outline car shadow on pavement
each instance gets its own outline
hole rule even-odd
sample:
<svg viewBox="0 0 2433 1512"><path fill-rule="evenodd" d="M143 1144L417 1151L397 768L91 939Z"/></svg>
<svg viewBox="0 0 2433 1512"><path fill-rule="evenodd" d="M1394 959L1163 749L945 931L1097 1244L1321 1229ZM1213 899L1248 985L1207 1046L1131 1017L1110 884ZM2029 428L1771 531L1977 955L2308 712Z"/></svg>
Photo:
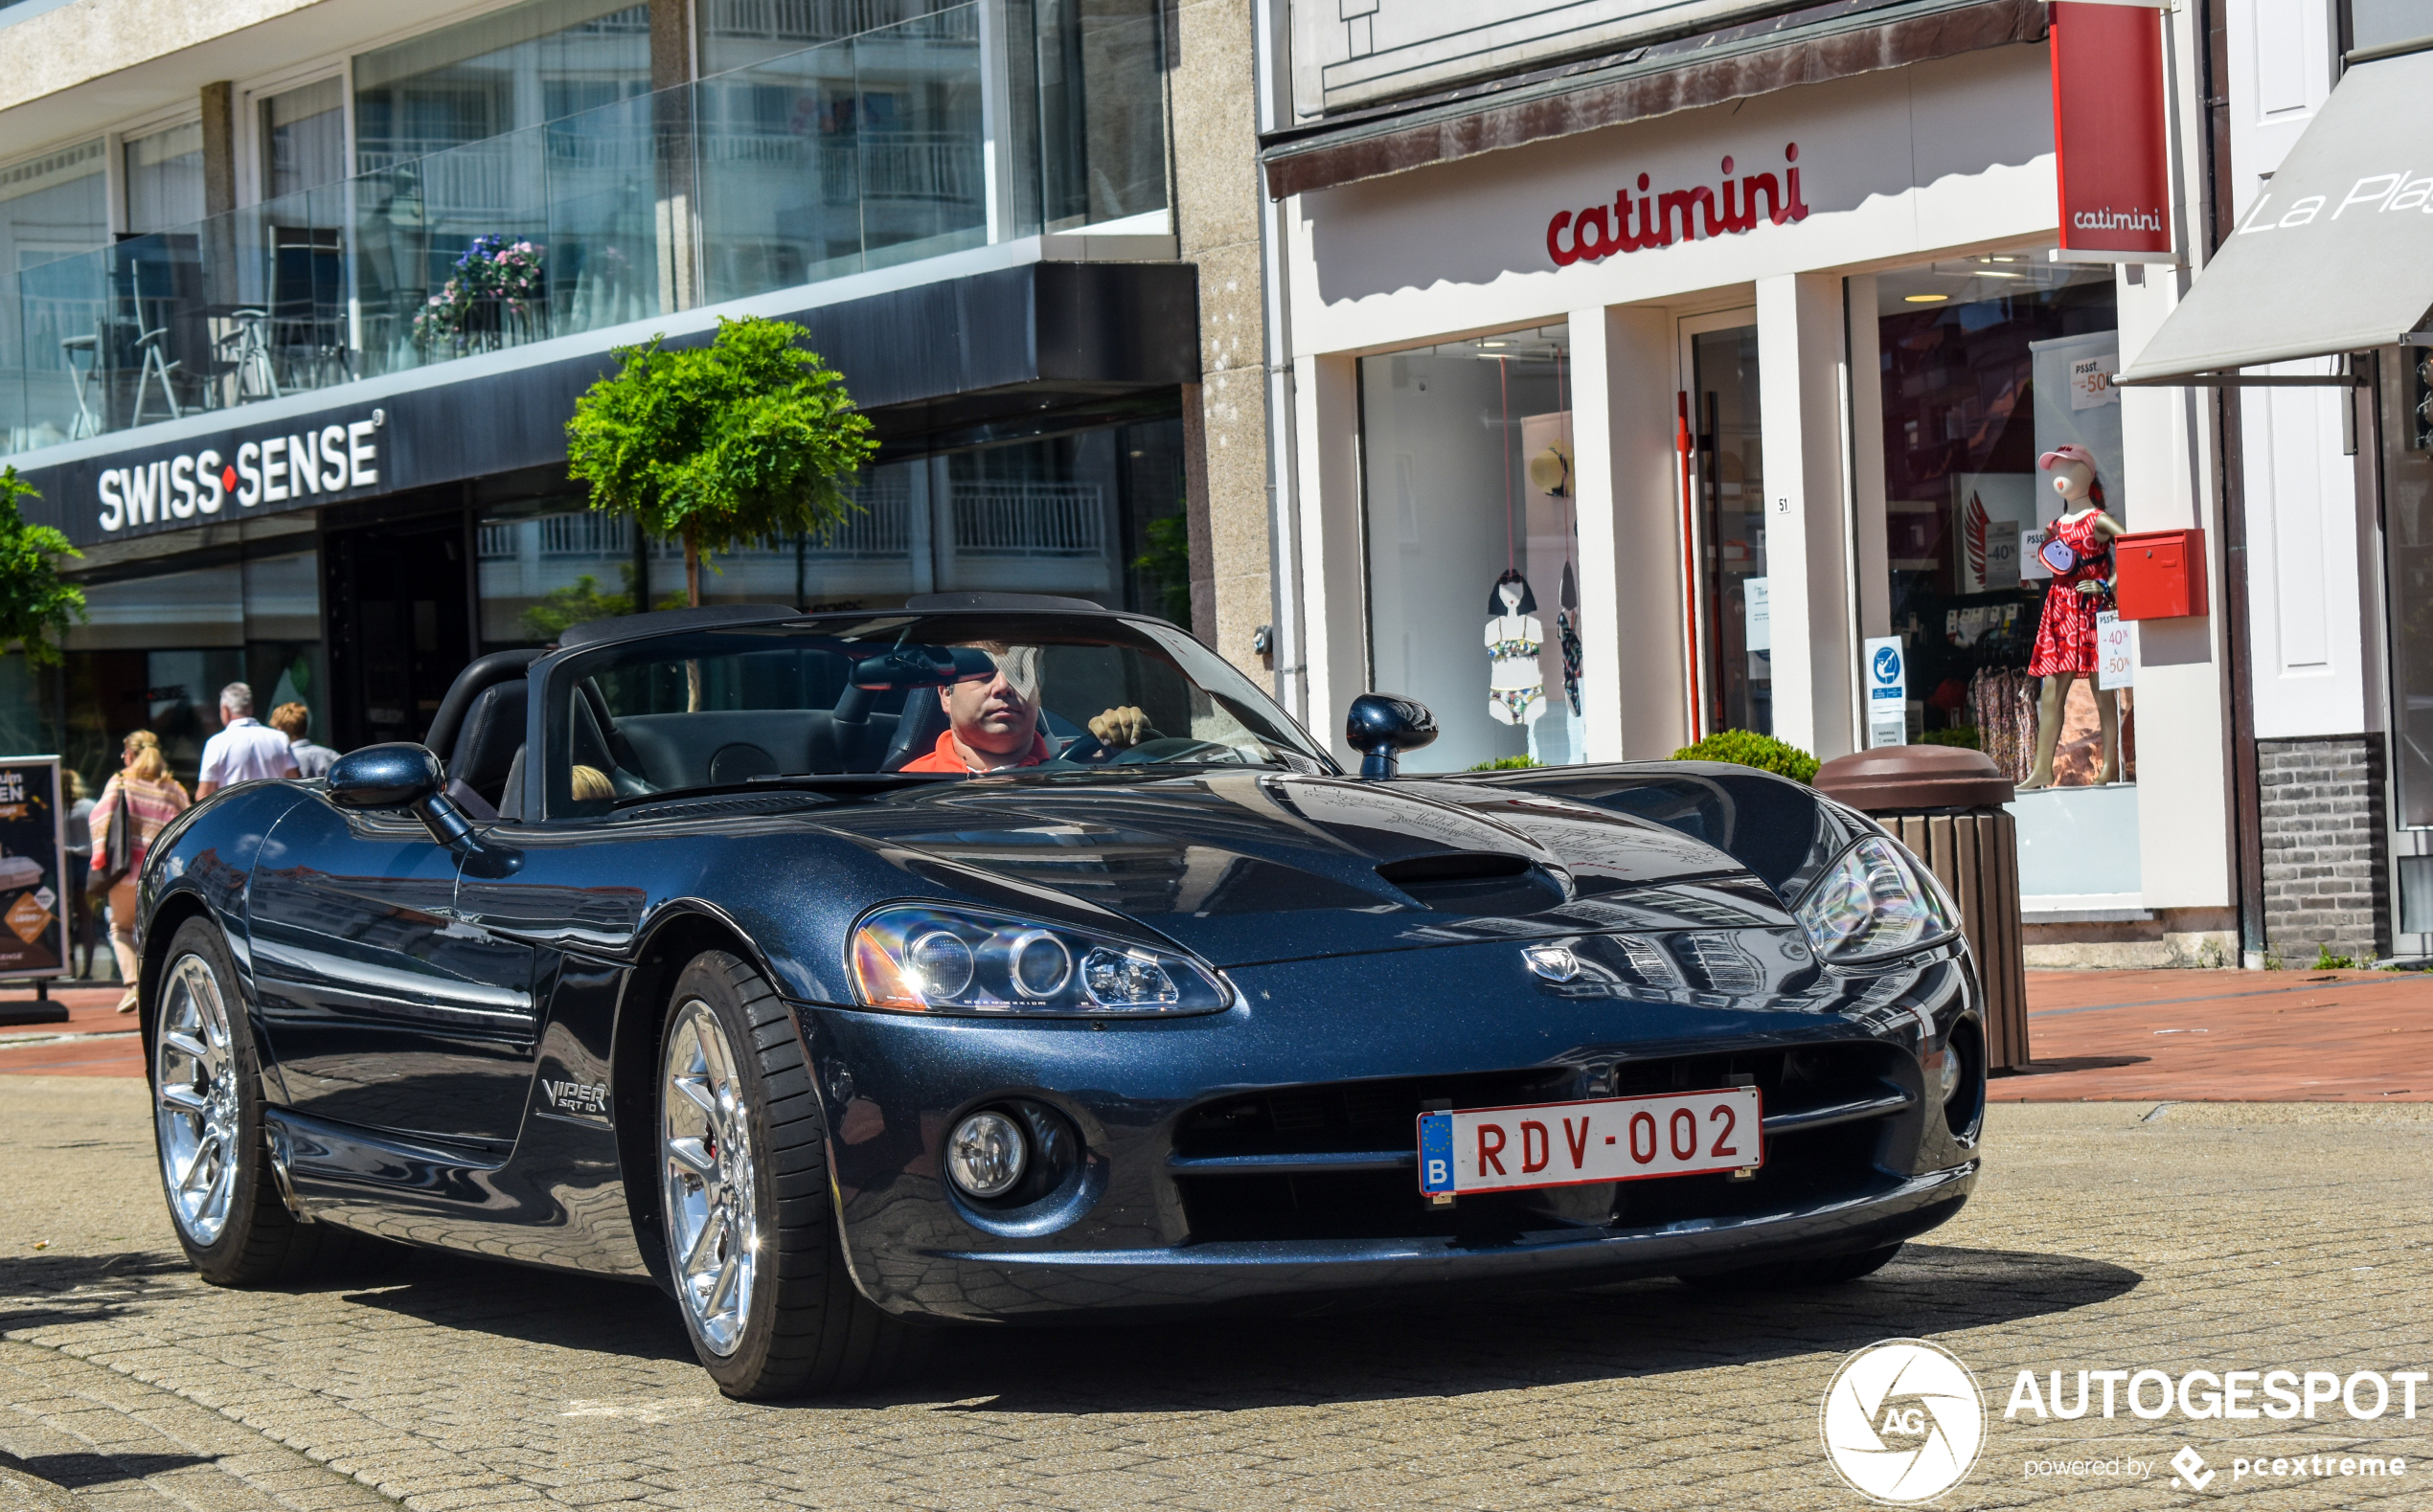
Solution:
<svg viewBox="0 0 2433 1512"><path fill-rule="evenodd" d="M1360 1312L1133 1325L952 1331L942 1337L921 1372L894 1391L857 1395L861 1403L936 1403L939 1410L1071 1412L1220 1410L1499 1390L1581 1381L1639 1377L1856 1349L1891 1337L1929 1336L2070 1311L2119 1298L2143 1280L2125 1267L2079 1256L1912 1244L1886 1269L1858 1282L1754 1294L1686 1286L1668 1278L1491 1297L1430 1295L1371 1299Z"/></svg>

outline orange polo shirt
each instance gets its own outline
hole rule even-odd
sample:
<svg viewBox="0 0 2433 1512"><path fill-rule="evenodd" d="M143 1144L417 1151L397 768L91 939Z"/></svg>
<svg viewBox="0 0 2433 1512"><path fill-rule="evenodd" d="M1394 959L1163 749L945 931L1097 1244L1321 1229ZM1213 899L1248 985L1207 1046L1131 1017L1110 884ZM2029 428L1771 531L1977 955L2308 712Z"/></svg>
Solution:
<svg viewBox="0 0 2433 1512"><path fill-rule="evenodd" d="M916 773L950 773L966 774L972 771L957 749L951 730L941 734L936 747L932 752L908 763L898 770ZM1040 764L1049 758L1049 750L1044 734L1036 734L1032 752L1024 759L1008 765L1019 767Z"/></svg>

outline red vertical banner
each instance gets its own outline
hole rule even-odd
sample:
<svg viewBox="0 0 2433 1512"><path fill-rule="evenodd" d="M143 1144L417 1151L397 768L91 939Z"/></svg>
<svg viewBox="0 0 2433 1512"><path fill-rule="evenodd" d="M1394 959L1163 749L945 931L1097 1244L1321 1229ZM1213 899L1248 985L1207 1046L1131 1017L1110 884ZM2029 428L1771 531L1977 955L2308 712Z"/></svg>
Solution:
<svg viewBox="0 0 2433 1512"><path fill-rule="evenodd" d="M2054 120L2059 192L2060 246L2068 251L2170 255L2173 247L2161 12L2148 5L2115 0L2059 0L2049 8Z"/></svg>

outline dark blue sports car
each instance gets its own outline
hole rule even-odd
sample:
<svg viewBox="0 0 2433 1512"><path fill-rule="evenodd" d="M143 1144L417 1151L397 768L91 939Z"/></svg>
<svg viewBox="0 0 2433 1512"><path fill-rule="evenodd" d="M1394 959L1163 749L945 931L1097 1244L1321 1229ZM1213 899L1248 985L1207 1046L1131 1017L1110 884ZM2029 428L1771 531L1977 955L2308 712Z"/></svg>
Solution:
<svg viewBox="0 0 2433 1512"><path fill-rule="evenodd" d="M207 1279L236 1286L286 1279L357 1234L650 1281L674 1296L702 1363L730 1395L769 1396L851 1385L895 1365L924 1320L1004 1320L1247 1301L1323 1307L1395 1286L1671 1275L1746 1287L1857 1277L1959 1209L1972 1186L1984 1096L1981 990L1948 899L1877 825L1796 783L1736 766L1645 764L1399 779L1394 755L1433 735L1423 708L1370 694L1350 716L1367 775L1350 776L1242 675L1172 625L1065 600L963 595L853 615L720 606L580 625L551 651L488 655L460 676L422 746L378 745L342 757L325 781L243 783L192 809L155 842L144 872L142 1004L164 1185L182 1243Z"/></svg>

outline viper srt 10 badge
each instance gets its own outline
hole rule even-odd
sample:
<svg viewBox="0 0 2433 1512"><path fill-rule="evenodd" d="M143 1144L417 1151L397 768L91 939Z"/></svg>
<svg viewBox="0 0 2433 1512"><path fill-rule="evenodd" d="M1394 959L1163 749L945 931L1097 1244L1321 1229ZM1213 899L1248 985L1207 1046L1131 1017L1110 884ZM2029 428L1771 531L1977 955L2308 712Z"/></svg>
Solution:
<svg viewBox="0 0 2433 1512"><path fill-rule="evenodd" d="M608 1089L605 1084L561 1080L543 1080L539 1084L551 1108L557 1112L596 1117L606 1117Z"/></svg>

